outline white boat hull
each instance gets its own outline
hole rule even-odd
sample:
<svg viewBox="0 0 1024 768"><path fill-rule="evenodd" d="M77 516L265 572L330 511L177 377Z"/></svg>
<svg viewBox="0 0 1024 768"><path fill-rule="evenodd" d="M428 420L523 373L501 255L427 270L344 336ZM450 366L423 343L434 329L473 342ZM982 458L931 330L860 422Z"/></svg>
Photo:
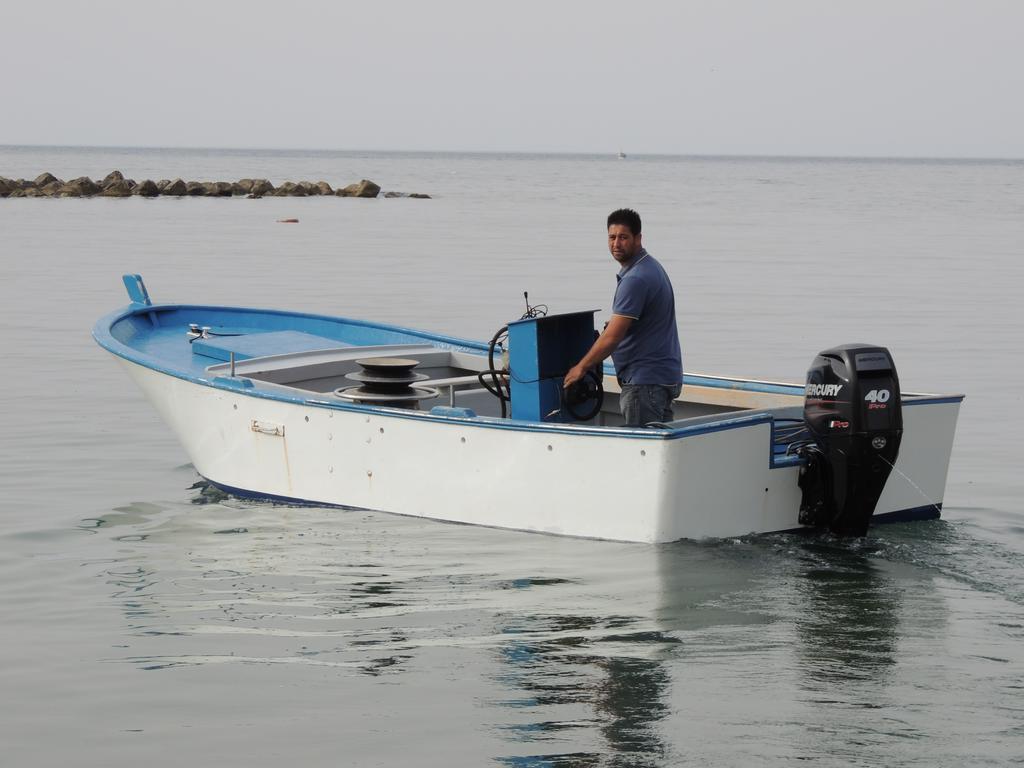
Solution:
<svg viewBox="0 0 1024 768"><path fill-rule="evenodd" d="M767 421L707 430L669 440L561 425L556 429L508 427L424 418L390 409L356 410L284 401L181 378L118 358L179 439L199 474L229 491L265 497L376 510L448 521L571 536L653 543L689 538L722 537L796 529L799 506L798 465L772 463L772 425ZM942 500L960 400L954 398L920 403L904 409L904 433L899 458L876 507L875 516L937 516Z"/></svg>

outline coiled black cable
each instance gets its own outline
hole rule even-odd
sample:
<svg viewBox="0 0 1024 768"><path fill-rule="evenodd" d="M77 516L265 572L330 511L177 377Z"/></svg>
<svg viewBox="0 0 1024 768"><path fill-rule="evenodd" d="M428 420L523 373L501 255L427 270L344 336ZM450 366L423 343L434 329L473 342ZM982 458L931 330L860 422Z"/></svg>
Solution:
<svg viewBox="0 0 1024 768"><path fill-rule="evenodd" d="M495 348L500 345L500 341L507 336L508 326L504 325L496 332L490 341L488 347L488 370L478 373L478 379L483 387L500 400L501 417L506 419L507 413L506 404L512 399L508 382L501 380L509 375L505 372L495 368L494 357ZM486 380L487 375L491 376L493 387L489 385Z"/></svg>

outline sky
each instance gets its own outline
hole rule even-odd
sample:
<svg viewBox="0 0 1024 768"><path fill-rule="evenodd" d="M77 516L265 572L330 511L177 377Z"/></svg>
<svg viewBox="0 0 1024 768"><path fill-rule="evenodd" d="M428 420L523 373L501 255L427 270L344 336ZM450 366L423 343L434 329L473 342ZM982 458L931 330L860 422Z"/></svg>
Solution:
<svg viewBox="0 0 1024 768"><path fill-rule="evenodd" d="M399 2L394 0L202 0L0 0L4 61L0 77L0 144L614 153L641 154L1024 158L1024 0L556 0Z"/></svg>

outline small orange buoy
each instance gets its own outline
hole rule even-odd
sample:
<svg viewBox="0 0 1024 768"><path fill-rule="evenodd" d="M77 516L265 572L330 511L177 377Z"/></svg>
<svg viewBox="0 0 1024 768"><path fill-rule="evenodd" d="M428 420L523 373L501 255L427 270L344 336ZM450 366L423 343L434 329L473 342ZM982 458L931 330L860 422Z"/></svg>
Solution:
<svg viewBox="0 0 1024 768"><path fill-rule="evenodd" d="M295 218L288 218L284 219L278 220L278 223L299 223L299 219Z"/></svg>

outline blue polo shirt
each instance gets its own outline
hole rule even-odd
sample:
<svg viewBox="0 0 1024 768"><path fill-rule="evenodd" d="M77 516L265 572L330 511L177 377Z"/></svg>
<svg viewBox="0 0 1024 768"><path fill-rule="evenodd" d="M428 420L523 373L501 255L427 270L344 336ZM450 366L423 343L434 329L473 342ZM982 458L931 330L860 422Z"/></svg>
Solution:
<svg viewBox="0 0 1024 768"><path fill-rule="evenodd" d="M682 383L682 358L676 323L673 288L665 269L642 247L633 260L622 267L617 276L617 285L612 308L613 314L633 318L629 330L612 355L615 368L621 384L656 384L671 385Z"/></svg>

